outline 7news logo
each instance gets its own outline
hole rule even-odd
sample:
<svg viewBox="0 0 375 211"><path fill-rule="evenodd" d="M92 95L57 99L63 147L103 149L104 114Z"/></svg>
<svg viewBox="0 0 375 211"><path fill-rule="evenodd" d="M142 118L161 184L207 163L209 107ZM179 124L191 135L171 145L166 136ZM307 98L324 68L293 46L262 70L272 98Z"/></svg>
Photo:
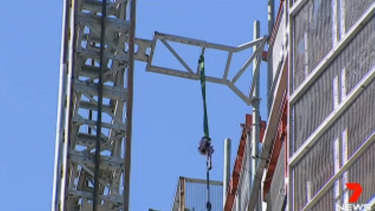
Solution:
<svg viewBox="0 0 375 211"><path fill-rule="evenodd" d="M363 191L362 186L358 183L346 183L346 187L353 192L349 199L349 203L343 204L344 205L337 204L337 207L339 211L351 211L360 210L367 211L371 211L371 205L369 204L360 204L356 203L358 200L360 196Z"/></svg>

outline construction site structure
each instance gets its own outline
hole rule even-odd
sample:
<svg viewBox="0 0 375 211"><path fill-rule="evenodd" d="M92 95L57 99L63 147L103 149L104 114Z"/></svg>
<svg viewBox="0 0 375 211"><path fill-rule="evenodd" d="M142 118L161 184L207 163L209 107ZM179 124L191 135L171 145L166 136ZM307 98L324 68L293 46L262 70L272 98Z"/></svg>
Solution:
<svg viewBox="0 0 375 211"><path fill-rule="evenodd" d="M134 60L147 63L146 71L195 80L199 80L200 76L198 70L188 65L184 58L174 49L172 43L194 47L203 52L207 49L227 53L227 61L221 77L206 75L206 81L225 85L249 105L258 100L246 91L242 91L236 83L251 64L253 64L254 76L259 75L259 68L267 38L258 36L252 41L234 47L185 37L156 32L152 40L144 39L135 37L136 17L136 0L64 0L59 95L56 137L54 181L53 190L52 211L79 210L120 210L129 211L130 187L132 115ZM183 70L170 67L156 66L153 61L156 47L162 44L173 55L175 60L185 68ZM232 57L237 53L254 47L254 51L250 54L239 70L232 70L231 65ZM255 85L257 76L247 80L252 93L258 89Z"/></svg>
<svg viewBox="0 0 375 211"><path fill-rule="evenodd" d="M229 211L245 210L252 211L256 209L260 192L268 210L282 211L305 210L375 210L375 103L375 0L334 0L330 1L318 0L285 0L280 2L279 10L270 33L267 56L269 75L268 97L269 115L265 132L262 140L262 146L258 157L251 157L251 151L246 149L250 142L257 141L242 137L228 190L224 210ZM241 181L249 175L247 158L258 160L256 170L250 173L254 179L251 183ZM269 1L269 23L273 23L273 1Z"/></svg>
<svg viewBox="0 0 375 211"><path fill-rule="evenodd" d="M65 0L64 5L59 93L55 165L52 210L129 210L129 189L130 181L132 110L133 76L135 28L135 0L127 1Z"/></svg>
<svg viewBox="0 0 375 211"><path fill-rule="evenodd" d="M129 211L130 193L131 145L134 60L147 62L146 71L189 79L199 80L198 68L190 66L170 43L175 43L197 48L202 52L206 49L228 53L226 65L219 76L206 76L207 81L225 85L247 104L253 106L252 115L246 118L238 152L230 182L224 181L220 197L224 196L219 203L225 211L260 210L345 210L352 209L375 210L375 105L375 44L375 0L281 0L277 16L274 21L274 0L268 0L268 22L269 36L259 37L259 22L254 23L254 40L238 46L230 46L179 36L156 32L151 40L135 37L136 19L136 0L64 0L64 7L56 145L52 211L79 210L110 210ZM259 69L262 58L268 62L268 75L267 82L269 115L265 125L259 114ZM163 45L184 69L155 65L154 59L158 45ZM254 48L238 71L231 68L232 57L237 53L250 48ZM247 79L250 91L242 91L236 83L252 65L253 69L252 78ZM352 199L353 188L350 184L360 185L363 189L356 201ZM181 205L182 197L176 205L179 211L188 207ZM262 201L266 202L267 207L262 207ZM263 50L268 43L268 52ZM179 186L186 185L186 179Z"/></svg>

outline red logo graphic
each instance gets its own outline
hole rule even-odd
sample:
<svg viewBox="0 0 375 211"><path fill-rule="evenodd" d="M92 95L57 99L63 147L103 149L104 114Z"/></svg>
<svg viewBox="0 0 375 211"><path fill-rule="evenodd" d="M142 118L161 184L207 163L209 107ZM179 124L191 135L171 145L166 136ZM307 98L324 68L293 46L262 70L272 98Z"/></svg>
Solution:
<svg viewBox="0 0 375 211"><path fill-rule="evenodd" d="M352 203L353 203L357 202L363 190L360 184L358 183L346 183L346 185L348 189L353 191L353 193L349 199L349 202Z"/></svg>

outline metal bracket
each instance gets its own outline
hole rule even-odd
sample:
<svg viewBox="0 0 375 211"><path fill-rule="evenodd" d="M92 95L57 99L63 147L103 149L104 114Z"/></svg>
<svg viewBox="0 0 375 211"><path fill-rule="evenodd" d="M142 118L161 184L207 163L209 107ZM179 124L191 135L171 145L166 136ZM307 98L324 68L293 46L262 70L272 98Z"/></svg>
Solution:
<svg viewBox="0 0 375 211"><path fill-rule="evenodd" d="M267 36L260 37L260 38L240 45L235 47L212 43L201 40L156 32L155 33L153 39L149 40L137 38L135 40L136 48L135 55L135 59L139 61L147 62L146 70L150 72L158 73L190 79L199 80L199 74L197 68L191 68L183 58L176 51L169 43L177 43L189 46L194 46L202 49L202 53L206 49L211 49L228 53L225 69L224 68L222 77L211 76L207 75L206 77L206 81L222 84L226 85L242 99L247 105L251 105L254 100L251 96L254 89L254 78L249 83L251 86L250 90L247 94L240 90L236 83L253 61L256 59L258 66L260 63L264 47L267 41ZM156 45L159 40L185 69L182 70L159 66L153 64ZM252 47L256 47L256 50L250 54L239 70L235 74L232 79L227 78L229 73L233 54L248 49ZM260 74L258 72L254 74Z"/></svg>
<svg viewBox="0 0 375 211"><path fill-rule="evenodd" d="M257 104L258 104L258 106L261 100L261 98L255 97L250 97L249 101L250 99L250 105L254 106L252 105Z"/></svg>

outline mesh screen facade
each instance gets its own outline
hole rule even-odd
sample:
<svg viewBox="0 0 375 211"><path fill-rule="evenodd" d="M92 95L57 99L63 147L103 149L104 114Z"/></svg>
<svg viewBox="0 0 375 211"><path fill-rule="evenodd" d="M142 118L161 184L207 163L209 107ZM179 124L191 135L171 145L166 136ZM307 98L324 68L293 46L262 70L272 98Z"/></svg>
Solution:
<svg viewBox="0 0 375 211"><path fill-rule="evenodd" d="M233 205L231 210L234 211L240 211L246 209L249 202L250 197L250 193L252 186L253 182L252 181L252 177L253 175L251 171L252 166L251 149L251 142L249 137L251 133L247 133L245 148L243 154L241 167L240 176Z"/></svg>
<svg viewBox="0 0 375 211"><path fill-rule="evenodd" d="M293 77L292 90L294 90L319 63L332 48L332 16L331 11L332 6L330 0L309 0L296 15L293 24L294 31L293 32Z"/></svg>
<svg viewBox="0 0 375 211"><path fill-rule="evenodd" d="M303 141L307 139L323 121L334 110L333 89L333 84L336 77L340 79L338 85L342 92L339 100L344 100L345 96L350 93L355 86L375 64L375 47L374 43L375 37L375 19L372 19L339 55L314 83L294 105L295 128L294 145L291 146L293 152L303 144ZM343 85L339 83L343 81Z"/></svg>
<svg viewBox="0 0 375 211"><path fill-rule="evenodd" d="M374 1L372 0L361 0L360 3L358 1L348 0L347 0L342 1L342 2L344 9L344 11L342 11L343 15L342 15L345 19L345 27L346 29L350 29L354 24L364 13L371 5Z"/></svg>
<svg viewBox="0 0 375 211"><path fill-rule="evenodd" d="M340 210L343 205L348 202L350 193L344 184L351 182L360 183L364 190L357 203L368 203L375 195L375 142L372 137L375 131L375 82L371 80L375 72L375 19L373 10L375 6L375 0L358 1L354 0L337 0L333 1L317 0L306 1L301 9L292 16L291 47L289 52L292 57L289 84L291 97L296 96L294 92L303 92L290 105L290 116L289 120L290 130L289 145L290 159L296 154L303 154L290 167L290 195L289 206L290 210L301 210L307 207L311 210ZM352 157L360 155L353 163L346 164ZM366 149L360 151L361 146L365 143L370 143ZM309 83L305 83L306 78L314 78ZM345 168L349 170L340 171ZM316 195L320 197L315 200ZM300 88L306 85L305 89Z"/></svg>
<svg viewBox="0 0 375 211"><path fill-rule="evenodd" d="M285 177L285 144L283 144L282 148L281 148L275 171L273 176L274 178L272 181L270 191L270 202L268 206L270 205L271 209L268 210L276 211L280 211L284 210L285 204L286 195L285 182L284 175Z"/></svg>

